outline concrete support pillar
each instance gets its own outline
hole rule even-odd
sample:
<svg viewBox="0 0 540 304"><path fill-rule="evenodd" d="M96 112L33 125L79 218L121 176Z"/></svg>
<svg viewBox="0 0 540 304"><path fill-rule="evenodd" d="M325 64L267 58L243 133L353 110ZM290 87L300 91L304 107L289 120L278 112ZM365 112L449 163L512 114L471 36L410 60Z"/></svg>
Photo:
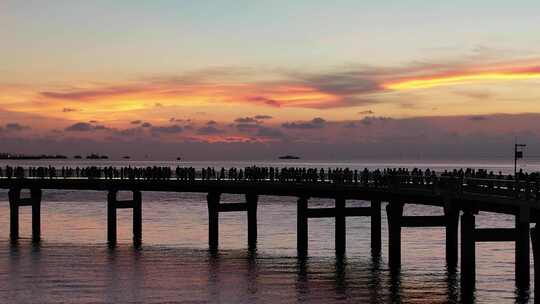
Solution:
<svg viewBox="0 0 540 304"><path fill-rule="evenodd" d="M212 252L218 249L219 239L219 211L220 193L214 192L210 192L207 196L207 200L209 216L209 228L208 232L209 242L209 248Z"/></svg>
<svg viewBox="0 0 540 304"><path fill-rule="evenodd" d="M474 213L466 209L461 217L461 269L460 267L461 275L461 290L466 293L473 291L475 286L475 217Z"/></svg>
<svg viewBox="0 0 540 304"><path fill-rule="evenodd" d="M142 240L142 196L141 191L135 190L137 191L133 191L133 240L136 245L141 244Z"/></svg>
<svg viewBox="0 0 540 304"><path fill-rule="evenodd" d="M117 239L117 215L116 202L117 190L109 190L107 197L107 240L110 246L115 246Z"/></svg>
<svg viewBox="0 0 540 304"><path fill-rule="evenodd" d="M515 261L515 282L517 287L521 289L528 289L530 282L530 245L529 241L530 223L530 209L526 207L521 207L519 212L516 216L516 224Z"/></svg>
<svg viewBox="0 0 540 304"><path fill-rule="evenodd" d="M247 213L248 225L248 247L250 251L256 249L257 243L257 215L258 195L254 194L246 194Z"/></svg>
<svg viewBox="0 0 540 304"><path fill-rule="evenodd" d="M451 207L451 205L447 204L444 209L446 221L446 230L445 228L446 236L446 261L448 269L456 270L458 259L458 236L459 214L459 210L455 208Z"/></svg>
<svg viewBox="0 0 540 304"><path fill-rule="evenodd" d="M32 206L32 240L35 242L39 242L41 238L41 207L42 189L30 189L31 196Z"/></svg>
<svg viewBox="0 0 540 304"><path fill-rule="evenodd" d="M30 198L21 198L21 188L11 188L8 193L10 208L10 239L15 242L19 237L19 208L22 206L30 206L32 209L32 240L35 242L39 242L41 233L41 216L40 212L42 191L39 189L30 189Z"/></svg>
<svg viewBox="0 0 540 304"><path fill-rule="evenodd" d="M346 221L345 214L346 200L343 198L336 198L335 201L335 249L336 255L340 256L345 254L346 248Z"/></svg>
<svg viewBox="0 0 540 304"><path fill-rule="evenodd" d="M308 204L308 198L302 197L298 199L297 206L297 251L299 257L306 257L308 249L308 218L307 214Z"/></svg>
<svg viewBox="0 0 540 304"><path fill-rule="evenodd" d="M401 218L402 218L404 203L393 201L389 202L386 208L388 221L388 226L389 238L388 242L389 248L389 264L390 268L396 269L400 268L401 262Z"/></svg>
<svg viewBox="0 0 540 304"><path fill-rule="evenodd" d="M379 256L381 252L381 202L376 200L372 200L371 203L371 247L372 255Z"/></svg>
<svg viewBox="0 0 540 304"><path fill-rule="evenodd" d="M10 237L11 241L16 241L19 237L19 204L21 189L10 189L8 193L9 198L10 210Z"/></svg>
<svg viewBox="0 0 540 304"><path fill-rule="evenodd" d="M538 224L535 224L535 227L530 230L531 239L532 243L533 258L534 268L534 297L536 303L540 302L540 237L538 229Z"/></svg>

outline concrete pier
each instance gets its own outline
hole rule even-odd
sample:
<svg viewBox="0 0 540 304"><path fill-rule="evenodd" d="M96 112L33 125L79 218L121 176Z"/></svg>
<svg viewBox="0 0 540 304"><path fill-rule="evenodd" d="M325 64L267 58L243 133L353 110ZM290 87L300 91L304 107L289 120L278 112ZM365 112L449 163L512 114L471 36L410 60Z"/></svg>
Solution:
<svg viewBox="0 0 540 304"><path fill-rule="evenodd" d="M19 208L25 206L30 206L32 209L32 240L39 243L41 236L41 208L42 190L37 188L30 188L30 197L25 198L21 198L21 188L11 188L8 193L10 209L10 239L15 242L19 237Z"/></svg>
<svg viewBox="0 0 540 304"><path fill-rule="evenodd" d="M540 237L538 229L538 224L535 224L535 227L531 228L530 232L532 244L533 257L534 265L534 298L536 299L536 303L540 303Z"/></svg>
<svg viewBox="0 0 540 304"><path fill-rule="evenodd" d="M132 201L133 207L133 240L135 244L140 244L142 241L142 195L140 191L133 191L133 203Z"/></svg>
<svg viewBox="0 0 540 304"><path fill-rule="evenodd" d="M516 223L515 228L475 228L475 215L478 211L465 210L461 218L461 284L462 290L471 291L475 290L476 272L476 268L475 264L476 258L475 248L476 242L515 242L515 283L517 288L521 290L525 290L529 288L530 282L530 246L529 242L530 220L530 208L522 207L516 215Z"/></svg>
<svg viewBox="0 0 540 304"><path fill-rule="evenodd" d="M308 209L308 198L304 197L300 197L297 202L297 251L299 257L306 257L308 250L308 217L307 213Z"/></svg>
<svg viewBox="0 0 540 304"><path fill-rule="evenodd" d="M515 278L516 286L521 289L525 289L529 287L530 283L530 212L529 208L522 207L516 216L515 223L516 236L515 243Z"/></svg>
<svg viewBox="0 0 540 304"><path fill-rule="evenodd" d="M241 203L221 203L220 200L221 195L217 192L211 192L207 194L207 201L209 216L209 249L213 251L217 250L219 246L219 212L246 212L248 225L247 229L248 231L248 250L255 250L257 243L257 215L258 195L253 193L249 193L245 195L245 202Z"/></svg>
<svg viewBox="0 0 540 304"><path fill-rule="evenodd" d="M386 207L387 214L389 239L388 243L389 249L389 263L390 267L397 268L401 267L401 229L404 227L445 227L446 231L446 258L448 269L455 269L457 263L458 235L459 209L449 206L445 206L444 211L444 215L438 216L404 216L403 213L404 204L396 201L392 201Z"/></svg>
<svg viewBox="0 0 540 304"><path fill-rule="evenodd" d="M34 242L40 241L41 237L41 208L42 190L33 188L34 189L30 189L32 205L31 204L32 212L32 238Z"/></svg>
<svg viewBox="0 0 540 304"><path fill-rule="evenodd" d="M475 262L476 258L475 251L475 213L469 209L463 212L461 219L461 261L460 268L461 276L460 285L463 292L470 293L474 290L475 284Z"/></svg>
<svg viewBox="0 0 540 304"><path fill-rule="evenodd" d="M133 195L132 200L126 200L122 201L117 199L118 190L113 189L108 191L107 202L107 240L110 246L114 246L117 241L117 209L133 209L133 241L135 245L139 245L142 241L142 196L140 191L136 190L132 191Z"/></svg>
<svg viewBox="0 0 540 304"><path fill-rule="evenodd" d="M107 197L107 240L110 245L115 245L117 240L117 213L115 204L116 200L117 190L109 190Z"/></svg>
<svg viewBox="0 0 540 304"><path fill-rule="evenodd" d="M341 198L335 198L335 249L336 255L340 256L345 254L346 248L346 220L345 213L346 203L345 199Z"/></svg>
<svg viewBox="0 0 540 304"><path fill-rule="evenodd" d="M16 241L19 237L19 206L18 202L20 198L20 189L10 189L8 193L9 198L10 212L10 237L11 241Z"/></svg>
<svg viewBox="0 0 540 304"><path fill-rule="evenodd" d="M220 198L221 194L216 192L211 192L207 194L207 201L209 217L208 226L208 236L209 248L212 252L218 249L219 239L219 206Z"/></svg>
<svg viewBox="0 0 540 304"><path fill-rule="evenodd" d="M401 230L405 227L446 227L446 260L449 271L455 272L458 259L458 228L461 211L461 263L460 272L462 292L474 291L476 261L475 242L513 242L515 246L515 279L518 289L527 290L530 284L530 237L533 242L533 255L535 259L535 269L539 267L540 247L535 227L531 232L529 225L538 221L540 208L540 189L538 180L530 180L517 183L513 180L497 178L478 178L466 176L430 175L411 175L406 171L368 172L358 180L335 175L331 178L317 175L304 176L304 172L317 172L306 170L285 170L283 175L273 179L257 175L267 171L248 168L249 175L240 176L232 175L227 178L203 177L188 167L185 172L179 169L177 173L188 172L191 177L158 175L153 171L139 177L132 176L116 178L109 167L98 172L107 172L106 178L94 175L96 168L86 168L91 175L58 177L48 171L51 176L37 176L35 170L28 171L28 178L18 169L16 174L0 178L0 188L9 189L10 223L10 239L16 241L19 237L19 207L32 206L32 240L39 241L41 237L41 210L42 190L50 189L61 190L107 191L107 240L113 246L117 241L117 208L128 208L133 210L133 240L136 245L142 242L142 191L206 193L209 217L208 228L208 241L210 250L217 250L219 243L219 212L247 212L248 248L253 251L257 246L257 208L259 195L297 198L297 248L299 257L306 257L308 253L309 218L333 218L335 222L335 255L342 258L346 251L346 217L371 217L371 252L374 257L379 257L381 252L381 202L387 202L389 266L393 269L399 269L401 262ZM479 211L515 215L515 228L475 228L475 216ZM444 208L444 215L431 216L404 216L403 212L405 203ZM308 208L308 201L312 199L333 199L336 205L324 208ZM221 194L245 195L245 202L220 203ZM371 201L370 207L347 207L346 202L355 201ZM133 199L122 201L117 199L118 191L130 191L133 195ZM540 270L535 272L535 286L540 280ZM22 189L29 190L29 197L21 197Z"/></svg>
<svg viewBox="0 0 540 304"><path fill-rule="evenodd" d="M450 204L445 204L444 210L446 227L445 228L446 239L445 242L446 248L445 248L447 268L452 271L455 271L457 266L458 260L458 250L459 252L458 243L459 209L454 207Z"/></svg>
<svg viewBox="0 0 540 304"><path fill-rule="evenodd" d="M258 228L257 227L257 215L258 195L249 193L251 194L246 194L247 213L248 231L248 247L250 251L256 249L257 243Z"/></svg>
<svg viewBox="0 0 540 304"><path fill-rule="evenodd" d="M374 201L370 207L346 207L346 198L339 196L333 199L336 201L334 207L316 208L308 208L308 199L302 197L298 199L297 206L297 247L299 256L306 256L308 249L308 220L311 218L334 218L335 222L335 251L337 256L341 256L345 255L346 249L346 217L372 217L371 227L373 228L371 233L372 239L372 251L376 255L380 255L381 239L381 220L380 201Z"/></svg>
<svg viewBox="0 0 540 304"><path fill-rule="evenodd" d="M388 231L389 235L388 244L388 249L389 261L388 261L390 268L396 269L400 268L401 264L401 223L403 211L404 204L397 201L393 201L388 203L386 207L388 223Z"/></svg>
<svg viewBox="0 0 540 304"><path fill-rule="evenodd" d="M377 200L372 200L370 208L371 208L371 250L373 256L379 256L381 252L381 246L382 242L381 241L381 202Z"/></svg>

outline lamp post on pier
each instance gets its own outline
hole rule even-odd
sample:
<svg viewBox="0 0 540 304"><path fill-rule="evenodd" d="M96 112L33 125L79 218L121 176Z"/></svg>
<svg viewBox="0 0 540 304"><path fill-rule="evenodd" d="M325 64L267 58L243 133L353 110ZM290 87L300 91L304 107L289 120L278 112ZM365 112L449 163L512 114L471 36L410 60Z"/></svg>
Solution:
<svg viewBox="0 0 540 304"><path fill-rule="evenodd" d="M523 150L526 146L525 144L521 144L515 143L514 148L514 177L516 181L518 180L517 173L517 160L523 158Z"/></svg>

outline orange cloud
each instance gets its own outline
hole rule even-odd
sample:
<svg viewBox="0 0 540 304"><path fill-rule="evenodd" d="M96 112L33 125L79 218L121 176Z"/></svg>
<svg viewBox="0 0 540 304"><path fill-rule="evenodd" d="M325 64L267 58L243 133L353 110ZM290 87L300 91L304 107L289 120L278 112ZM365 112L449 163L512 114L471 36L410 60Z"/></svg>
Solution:
<svg viewBox="0 0 540 304"><path fill-rule="evenodd" d="M76 108L82 111L71 112L70 115L81 119L90 115L107 115L111 113L119 114L123 112L152 110L158 104L165 108L184 107L201 107L214 106L218 104L240 104L243 108L260 106L279 107L294 107L307 108L330 107L341 99L340 95L324 92L317 88L303 84L273 83L219 83L215 84L201 83L183 83L158 82L154 83L140 83L111 86L83 88L40 92L38 97L48 101L49 109L60 114L57 108L62 108L61 114L66 114L63 108ZM24 106L25 111L33 110L28 106ZM40 111L49 110L41 107ZM49 108L53 104L54 108Z"/></svg>
<svg viewBox="0 0 540 304"><path fill-rule="evenodd" d="M0 110L11 112L39 115L50 119L56 127L60 124L53 122L62 119L72 123L96 120L116 128L124 127L129 121L142 120L158 125L165 123L172 117L193 118L204 116L204 120L226 121L241 116L251 116L255 113L267 112L281 121L305 121L317 116L323 116L332 119L353 119L358 111L348 111L350 107L367 106L382 115L400 116L440 114L444 115L483 114L487 111L485 107L460 106L460 102L470 98L468 91L459 96L449 91L439 93L435 99L429 91L407 94L408 90L458 85L534 79L540 79L540 67L537 62L530 61L475 64L466 60L447 63L418 63L394 68L353 66L317 73L292 73L282 72L270 78L249 74L239 78L233 77L226 71L215 71L171 78L149 78L130 81L104 83L64 83L61 87L45 85L10 86L0 84ZM476 97L487 100L498 98L488 110L505 113L540 111L540 107L526 102L525 98L536 98L535 94L540 94L540 90L531 85L530 89L508 93L491 90L488 95L483 89L473 92ZM512 99L512 108L503 99Z"/></svg>
<svg viewBox="0 0 540 304"><path fill-rule="evenodd" d="M150 85L146 84L73 90L61 91L48 91L39 93L43 97L58 100L63 100L75 102L84 102L105 100L148 99L160 100L167 99L184 98L181 100L216 100L236 102L262 103L273 106L306 106L335 100L338 96L323 92L315 88L307 86L269 83L265 84L246 83L244 84L192 84L182 85L156 84Z"/></svg>
<svg viewBox="0 0 540 304"><path fill-rule="evenodd" d="M452 75L435 75L418 78L406 79L395 81L391 81L383 84L383 88L390 90L402 90L423 89L441 86L460 85L464 84L479 83L498 81L528 80L533 79L540 79L540 68L536 67L518 70L498 71L463 72Z"/></svg>

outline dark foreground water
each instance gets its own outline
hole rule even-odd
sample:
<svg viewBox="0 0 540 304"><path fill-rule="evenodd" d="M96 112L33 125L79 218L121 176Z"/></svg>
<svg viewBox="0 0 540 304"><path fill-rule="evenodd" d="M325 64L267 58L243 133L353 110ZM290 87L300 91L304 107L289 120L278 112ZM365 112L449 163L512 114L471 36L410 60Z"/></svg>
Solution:
<svg viewBox="0 0 540 304"><path fill-rule="evenodd" d="M21 240L16 244L9 244L9 211L6 191L0 191L0 303L203 303L210 302L233 303L332 303L336 302L375 303L401 302L406 303L436 303L459 302L459 271L450 274L445 268L444 251L444 228L403 228L402 268L399 274L390 272L387 265L387 219L383 218L383 250L381 258L373 258L370 253L370 218L347 218L347 254L345 259L335 259L333 219L311 219L309 223L309 258L305 260L296 259L296 199L261 196L259 206L259 239L257 252L250 254L247 250L246 213L220 213L220 251L212 256L207 250L207 214L205 194L143 193L143 246L135 249L131 243L131 210L119 210L119 244L114 250L106 246L106 192L45 191L42 206L42 242L35 246L30 240L30 208L21 208ZM477 303L503 303L528 302L527 293L517 295L514 285L514 243L482 243L477 245L477 290L475 294ZM477 227L513 227L514 219L510 216L481 213L477 218ZM405 214L441 214L442 210L423 206L406 205ZM331 200L314 200L309 203L315 206L333 205ZM223 195L224 202L240 202L241 196ZM352 205L362 205L366 202L348 202Z"/></svg>

